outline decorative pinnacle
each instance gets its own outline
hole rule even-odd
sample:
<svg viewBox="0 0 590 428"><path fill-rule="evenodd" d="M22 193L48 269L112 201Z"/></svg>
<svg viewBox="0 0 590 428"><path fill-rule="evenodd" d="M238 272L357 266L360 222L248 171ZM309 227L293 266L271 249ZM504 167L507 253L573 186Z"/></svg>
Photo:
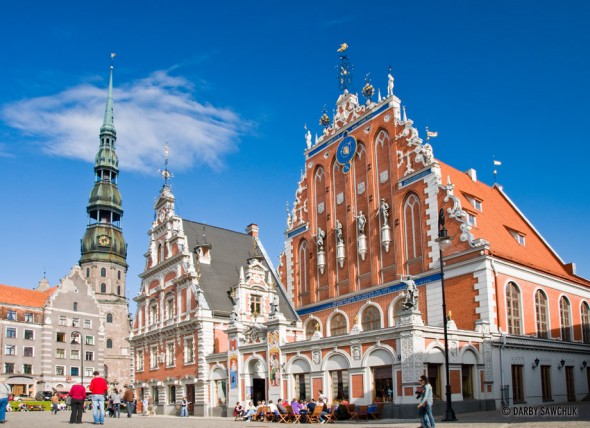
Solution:
<svg viewBox="0 0 590 428"><path fill-rule="evenodd" d="M106 131L115 132L114 121L113 98L113 60L116 55L117 54L111 53L111 59L110 72L108 92L107 97L107 101L105 109L103 124L101 128L101 132Z"/></svg>
<svg viewBox="0 0 590 428"><path fill-rule="evenodd" d="M345 92L351 84L352 80L352 73L354 66L350 64L348 57L344 52L348 49L348 45L346 43L342 43L339 49L336 51L340 53L340 64L336 67L338 71L338 77L339 87Z"/></svg>
<svg viewBox="0 0 590 428"><path fill-rule="evenodd" d="M168 186L168 180L174 176L168 168L168 156L169 154L168 143L166 143L164 153L165 151L165 166L163 170L158 170L159 174L160 173L164 180L164 186Z"/></svg>

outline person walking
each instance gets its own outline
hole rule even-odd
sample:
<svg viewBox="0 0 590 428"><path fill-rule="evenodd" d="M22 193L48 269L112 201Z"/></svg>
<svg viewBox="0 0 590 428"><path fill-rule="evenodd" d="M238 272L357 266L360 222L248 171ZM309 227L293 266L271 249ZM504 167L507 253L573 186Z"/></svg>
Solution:
<svg viewBox="0 0 590 428"><path fill-rule="evenodd" d="M69 392L71 411L70 420L69 424L81 424L82 422L83 408L86 397L86 390L84 386L80 384L74 384L71 388Z"/></svg>
<svg viewBox="0 0 590 428"><path fill-rule="evenodd" d="M432 413L433 397L432 387L429 382L429 378L424 375L420 375L420 382L423 387L423 391L418 406L419 410L419 414L421 417L421 421L422 427L427 428L435 428L435 423L434 418Z"/></svg>
<svg viewBox="0 0 590 428"><path fill-rule="evenodd" d="M11 389L5 382L5 378L0 378L0 423L5 423L6 421L5 416L8 403L8 398L11 393Z"/></svg>
<svg viewBox="0 0 590 428"><path fill-rule="evenodd" d="M121 397L118 390L115 388L111 394L110 398L113 408L113 412L112 416L115 417L120 418L120 413Z"/></svg>
<svg viewBox="0 0 590 428"><path fill-rule="evenodd" d="M144 416L148 416L148 411L149 401L147 396L144 396L143 401L142 399L142 404L143 414Z"/></svg>
<svg viewBox="0 0 590 428"><path fill-rule="evenodd" d="M94 424L104 424L105 412L105 394L108 390L108 386L106 380L102 377L100 375L99 371L93 371L93 378L90 383L89 388L92 394L91 396L92 404L92 409Z"/></svg>
<svg viewBox="0 0 590 428"><path fill-rule="evenodd" d="M188 408L187 408L189 403L186 398L184 396L181 402L181 406L180 417L188 417Z"/></svg>
<svg viewBox="0 0 590 428"><path fill-rule="evenodd" d="M134 408L134 401L135 399L132 385L128 385L126 388L123 398L123 401L125 401L127 410L127 417L131 419Z"/></svg>
<svg viewBox="0 0 590 428"><path fill-rule="evenodd" d="M51 413L54 415L56 415L58 411L59 401L59 396L57 392L56 392L52 395L51 400L52 405L51 409Z"/></svg>

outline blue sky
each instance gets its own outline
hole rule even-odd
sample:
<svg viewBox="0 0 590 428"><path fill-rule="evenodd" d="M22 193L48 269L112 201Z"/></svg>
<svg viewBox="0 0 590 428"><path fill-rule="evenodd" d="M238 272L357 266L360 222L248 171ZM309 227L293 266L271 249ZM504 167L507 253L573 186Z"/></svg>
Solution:
<svg viewBox="0 0 590 428"><path fill-rule="evenodd" d="M440 133L432 142L435 156L461 170L476 168L479 180L493 184L493 157L502 161L497 181L565 262L576 262L579 274L590 278L588 166L589 153L588 132L590 2L506 1L481 2L463 1L289 2L255 2L129 1L91 3L26 1L2 3L0 37L4 42L0 71L0 161L4 199L0 213L0 283L33 288L45 274L54 285L80 258L80 241L87 225L86 204L93 182L93 165L104 108L111 52L115 52L115 122L121 173L119 184L124 206L123 228L129 251L128 296L136 296L148 241L147 231L153 218L152 205L163 182L157 172L163 163L163 145L168 142L178 214L186 218L236 230L257 222L264 245L276 264L283 245L287 202L292 203L303 163L305 125L319 134L318 120L325 104L330 113L339 94L335 69L339 44L346 41L354 68L353 90L360 91L368 72L374 86L385 93L388 68L392 66L396 93L423 136L425 126Z"/></svg>

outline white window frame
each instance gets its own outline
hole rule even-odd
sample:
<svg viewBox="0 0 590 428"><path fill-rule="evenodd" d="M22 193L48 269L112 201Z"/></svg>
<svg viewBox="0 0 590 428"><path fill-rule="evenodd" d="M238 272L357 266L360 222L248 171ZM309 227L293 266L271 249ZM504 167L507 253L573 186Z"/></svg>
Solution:
<svg viewBox="0 0 590 428"><path fill-rule="evenodd" d="M79 360L80 358L80 350L78 349L71 349L70 352L70 359Z"/></svg>
<svg viewBox="0 0 590 428"><path fill-rule="evenodd" d="M8 327L6 328L5 337L8 338L12 338L16 339L17 337L17 331L16 327ZM14 334L13 336L9 335L9 331L14 332Z"/></svg>
<svg viewBox="0 0 590 428"><path fill-rule="evenodd" d="M29 346L25 346L27 347L23 347L23 357L27 357L27 358L36 356L35 355L35 347ZM26 355L26 350L29 349L31 350L31 355L29 356Z"/></svg>
<svg viewBox="0 0 590 428"><path fill-rule="evenodd" d="M34 313L28 312L26 313L25 314L25 322L30 323L34 323Z"/></svg>
<svg viewBox="0 0 590 428"><path fill-rule="evenodd" d="M92 327L92 320L86 319L84 321L84 328L87 329L91 329Z"/></svg>
<svg viewBox="0 0 590 428"><path fill-rule="evenodd" d="M150 369L157 369L158 367L158 350L157 346L154 346L150 348Z"/></svg>
<svg viewBox="0 0 590 428"><path fill-rule="evenodd" d="M56 365L55 368L55 372L54 372L56 376L64 376L66 372L65 370L65 366L61 365ZM61 373L57 370L60 369L61 369Z"/></svg>
<svg viewBox="0 0 590 428"><path fill-rule="evenodd" d="M58 359L65 359L66 357L66 350L61 348L56 348L55 351L55 358ZM62 352L59 352L60 351ZM59 356L60 355L62 356Z"/></svg>
<svg viewBox="0 0 590 428"><path fill-rule="evenodd" d="M4 355L16 356L17 354L17 350L16 345L11 345L7 344L6 346L5 344L5 351ZM10 350L14 352L12 352L8 351Z"/></svg>
<svg viewBox="0 0 590 428"><path fill-rule="evenodd" d="M35 331L31 329L25 329L23 335L23 339L28 340L35 340ZM32 333L32 337L31 338L27 338L27 332L31 332Z"/></svg>
<svg viewBox="0 0 590 428"><path fill-rule="evenodd" d="M84 366L84 376L89 378L93 376L94 368L95 367L90 367Z"/></svg>
<svg viewBox="0 0 590 428"><path fill-rule="evenodd" d="M136 371L143 371L144 369L144 355L143 350L138 350L136 354Z"/></svg>
<svg viewBox="0 0 590 428"><path fill-rule="evenodd" d="M72 318L72 327L76 327L79 328L80 326L80 318L79 318L75 317L77 318Z"/></svg>
<svg viewBox="0 0 590 428"><path fill-rule="evenodd" d="M95 343L94 336L92 335L85 335L85 342L84 344L88 346L93 346Z"/></svg>
<svg viewBox="0 0 590 428"><path fill-rule="evenodd" d="M17 312L15 311L10 310L8 311L7 312L6 319L12 321L17 321Z"/></svg>
<svg viewBox="0 0 590 428"><path fill-rule="evenodd" d="M67 324L67 320L66 316L60 316L59 318L58 325L62 326L66 326Z"/></svg>
<svg viewBox="0 0 590 428"><path fill-rule="evenodd" d="M92 351L85 351L84 360L85 361L94 361L94 352ZM87 357L90 356L90 359Z"/></svg>
<svg viewBox="0 0 590 428"><path fill-rule="evenodd" d="M173 342L168 342L166 345L166 366L169 367L174 367L175 365L175 343Z"/></svg>
<svg viewBox="0 0 590 428"><path fill-rule="evenodd" d="M194 339L193 337L189 337L184 339L184 363L187 364L192 364L195 362L194 359Z"/></svg>

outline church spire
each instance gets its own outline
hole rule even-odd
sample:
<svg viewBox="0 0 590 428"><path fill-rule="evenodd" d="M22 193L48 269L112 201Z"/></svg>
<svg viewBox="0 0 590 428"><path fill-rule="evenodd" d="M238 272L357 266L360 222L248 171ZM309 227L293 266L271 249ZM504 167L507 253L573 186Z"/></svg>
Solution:
<svg viewBox="0 0 590 428"><path fill-rule="evenodd" d="M118 188L118 158L115 150L116 132L114 125L113 92L113 67L111 63L107 98L103 123L100 129L100 138L99 148L95 158L95 164L94 168L95 176L94 185L91 191L87 207L88 223L86 231L82 240L80 266L91 263L95 266L98 261L107 264L114 264L126 270L127 266L126 260L127 248L122 232L121 221L123 214L121 197ZM110 58L115 58L113 53Z"/></svg>

